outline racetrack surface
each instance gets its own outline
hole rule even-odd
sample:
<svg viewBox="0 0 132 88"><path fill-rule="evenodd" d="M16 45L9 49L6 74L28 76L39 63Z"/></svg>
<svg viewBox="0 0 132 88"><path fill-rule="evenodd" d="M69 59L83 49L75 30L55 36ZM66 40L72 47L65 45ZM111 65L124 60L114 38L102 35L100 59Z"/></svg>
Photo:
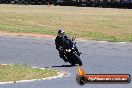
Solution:
<svg viewBox="0 0 132 88"><path fill-rule="evenodd" d="M0 64L26 64L35 67L43 67L41 68L48 67L53 68L70 73L70 76L66 77L59 78L51 80L44 80L31 82L23 83L8 84L0 85L0 88L132 88L132 83L128 84L87 84L83 86L77 85L76 80L77 66L73 67L70 67L68 63L64 63L64 61L60 58L59 58L57 50L55 49L54 40L55 39L41 38L35 38L23 36L0 36ZM132 75L132 43L123 43L101 42L89 40L90 41L77 41L77 45L79 49L83 54L81 56L83 64L83 66L87 73L91 74L95 73L99 74L100 73L105 74L109 73L118 74L128 74Z"/></svg>

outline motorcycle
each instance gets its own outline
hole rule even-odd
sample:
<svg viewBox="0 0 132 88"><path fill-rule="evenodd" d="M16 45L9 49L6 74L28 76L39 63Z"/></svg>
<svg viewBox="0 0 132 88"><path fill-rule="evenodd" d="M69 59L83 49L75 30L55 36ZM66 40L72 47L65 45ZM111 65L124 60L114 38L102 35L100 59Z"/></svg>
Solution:
<svg viewBox="0 0 132 88"><path fill-rule="evenodd" d="M76 42L73 41L76 39L72 38L71 40L69 39L70 40L66 40L67 49L66 47L63 51L65 57L69 63L73 66L75 66L77 64L80 66L82 66L82 62L80 58L80 54L76 51Z"/></svg>

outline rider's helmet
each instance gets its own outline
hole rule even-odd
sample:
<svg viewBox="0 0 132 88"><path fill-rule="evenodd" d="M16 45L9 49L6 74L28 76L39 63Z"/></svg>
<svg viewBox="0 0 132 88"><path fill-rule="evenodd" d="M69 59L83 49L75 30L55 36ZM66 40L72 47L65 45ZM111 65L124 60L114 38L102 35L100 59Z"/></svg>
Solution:
<svg viewBox="0 0 132 88"><path fill-rule="evenodd" d="M64 30L60 29L62 30L58 30L58 34L64 34L65 33Z"/></svg>
<svg viewBox="0 0 132 88"><path fill-rule="evenodd" d="M60 29L62 30L58 30L58 34L60 37L64 37L65 35L65 34L64 30Z"/></svg>

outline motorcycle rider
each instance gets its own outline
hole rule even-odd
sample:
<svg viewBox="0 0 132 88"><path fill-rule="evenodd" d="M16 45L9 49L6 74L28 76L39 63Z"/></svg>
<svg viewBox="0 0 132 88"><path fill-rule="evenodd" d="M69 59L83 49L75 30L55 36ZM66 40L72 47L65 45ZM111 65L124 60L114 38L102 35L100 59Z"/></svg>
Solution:
<svg viewBox="0 0 132 88"><path fill-rule="evenodd" d="M59 52L60 59L61 58L66 62L68 62L65 56L64 55L63 49L65 48L66 44L66 40L70 40L73 44L73 42L70 38L66 36L65 32L62 30L58 30L58 32L57 36L55 40L55 41L56 48ZM81 53L79 52L75 44L75 47L74 47L79 56L80 56Z"/></svg>

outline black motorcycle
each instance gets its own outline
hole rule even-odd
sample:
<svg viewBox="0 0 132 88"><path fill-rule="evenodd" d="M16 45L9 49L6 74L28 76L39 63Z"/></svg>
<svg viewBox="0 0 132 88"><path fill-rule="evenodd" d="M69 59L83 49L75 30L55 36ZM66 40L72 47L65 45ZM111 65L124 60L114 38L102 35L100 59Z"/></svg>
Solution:
<svg viewBox="0 0 132 88"><path fill-rule="evenodd" d="M74 42L75 38L72 38L72 40L68 39L70 40L66 40L66 44L67 48L63 49L64 55L68 62L73 66L77 64L80 66L82 66L82 62L80 58L80 54L76 51L76 43Z"/></svg>

